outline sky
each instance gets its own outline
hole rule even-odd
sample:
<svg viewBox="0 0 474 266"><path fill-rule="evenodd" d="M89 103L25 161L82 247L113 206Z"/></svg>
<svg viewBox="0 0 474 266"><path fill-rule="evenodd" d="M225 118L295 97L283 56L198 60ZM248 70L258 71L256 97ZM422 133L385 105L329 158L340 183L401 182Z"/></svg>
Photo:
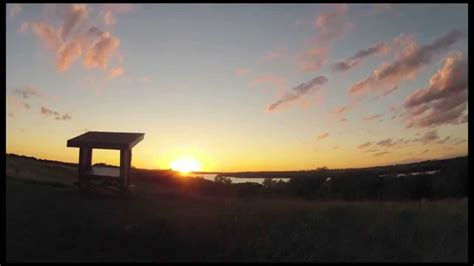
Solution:
<svg viewBox="0 0 474 266"><path fill-rule="evenodd" d="M144 140L133 148L132 165L139 168L167 169L178 160L190 158L200 162L203 171L307 170L325 166L329 168L366 167L467 155L468 109L467 91L468 15L467 4L159 4L8 4L6 22L6 152L68 162L78 162L79 149L66 147L67 140L88 131L145 132ZM119 151L94 150L93 161L118 165Z"/></svg>

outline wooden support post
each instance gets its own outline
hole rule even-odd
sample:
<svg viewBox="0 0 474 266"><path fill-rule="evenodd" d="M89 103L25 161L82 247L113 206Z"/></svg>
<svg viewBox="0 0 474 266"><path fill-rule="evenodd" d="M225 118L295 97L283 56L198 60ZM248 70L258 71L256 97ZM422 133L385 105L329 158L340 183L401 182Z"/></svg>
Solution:
<svg viewBox="0 0 474 266"><path fill-rule="evenodd" d="M90 148L82 147L84 148L80 148L79 157L78 178L80 188L89 191L90 183L89 184L89 179L85 173L91 166L92 160L92 149Z"/></svg>
<svg viewBox="0 0 474 266"><path fill-rule="evenodd" d="M120 156L120 176L122 183L122 192L128 192L129 186L130 165L131 161L130 159L131 157L131 150L129 149L121 149Z"/></svg>

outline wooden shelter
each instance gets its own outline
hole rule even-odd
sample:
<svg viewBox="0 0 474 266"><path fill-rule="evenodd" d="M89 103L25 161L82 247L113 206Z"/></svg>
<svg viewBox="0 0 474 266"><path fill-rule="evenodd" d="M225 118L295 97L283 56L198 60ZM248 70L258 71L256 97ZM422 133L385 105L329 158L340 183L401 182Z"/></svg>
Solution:
<svg viewBox="0 0 474 266"><path fill-rule="evenodd" d="M132 156L132 148L144 138L145 133L102 132L90 131L68 140L67 147L79 147L78 182L81 190L90 191L90 180L95 179L101 179L109 183L116 184L122 192L128 192L131 184L130 176L130 172ZM109 149L120 150L120 168L97 166L92 166L92 149Z"/></svg>

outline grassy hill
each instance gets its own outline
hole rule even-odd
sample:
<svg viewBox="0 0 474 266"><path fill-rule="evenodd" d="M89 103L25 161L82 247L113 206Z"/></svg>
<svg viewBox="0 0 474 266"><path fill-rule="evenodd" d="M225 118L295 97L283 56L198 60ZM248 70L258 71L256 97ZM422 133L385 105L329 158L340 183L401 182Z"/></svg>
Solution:
<svg viewBox="0 0 474 266"><path fill-rule="evenodd" d="M6 262L40 261L47 262L174 262L221 261L244 262L254 261L261 262L372 262L376 261L399 262L467 262L468 198L419 201L379 201L307 200L291 197L245 197L226 186L205 180L182 177L171 171L136 170L134 182L136 186L135 195L128 199L96 194L88 197L80 194L73 184L78 176L75 166L15 156L7 156L6 169Z"/></svg>

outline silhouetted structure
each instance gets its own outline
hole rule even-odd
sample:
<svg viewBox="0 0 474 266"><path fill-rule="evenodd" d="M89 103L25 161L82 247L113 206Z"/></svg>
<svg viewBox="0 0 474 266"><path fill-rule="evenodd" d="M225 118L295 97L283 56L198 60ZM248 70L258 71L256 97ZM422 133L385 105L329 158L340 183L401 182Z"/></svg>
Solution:
<svg viewBox="0 0 474 266"><path fill-rule="evenodd" d="M90 179L103 179L117 183L122 192L128 192L131 183L130 177L130 173L132 154L131 149L144 138L144 133L130 133L108 132L100 132L90 131L67 141L67 147L76 147L80 148L79 156L78 175L78 182L81 190L90 191ZM113 149L120 150L120 168L116 168L99 166L92 166L92 149Z"/></svg>

